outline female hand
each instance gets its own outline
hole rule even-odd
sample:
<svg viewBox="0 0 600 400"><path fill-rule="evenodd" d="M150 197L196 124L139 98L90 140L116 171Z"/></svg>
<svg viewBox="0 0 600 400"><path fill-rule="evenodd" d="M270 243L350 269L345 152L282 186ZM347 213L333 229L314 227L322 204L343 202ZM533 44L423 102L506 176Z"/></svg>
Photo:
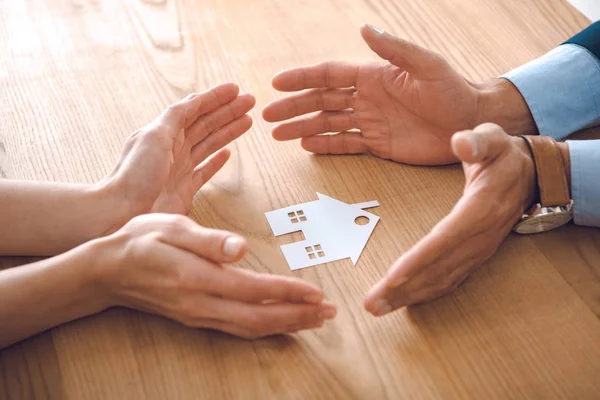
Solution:
<svg viewBox="0 0 600 400"><path fill-rule="evenodd" d="M255 98L249 94L238 96L239 90L238 86L232 83L227 83L212 88L202 93L194 93L167 108L159 117L147 126L135 132L127 139L119 161L112 172L100 184L107 187L127 205L127 217L124 222L137 215L153 212L185 214L189 211L194 194L227 162L230 154L229 150L223 147L240 136L252 126L252 119L247 113L255 104Z"/></svg>
<svg viewBox="0 0 600 400"><path fill-rule="evenodd" d="M127 139L119 161L112 172L101 181L94 185L10 180L0 180L0 210L0 226L11 226L9 230L0 230L0 254L21 255L56 255L88 241L115 232L136 215L153 212L185 214L189 211L194 195L226 162L230 153L223 147L249 129L253 121L246 113L253 107L255 100L251 95L238 96L238 87L231 82L213 88L205 92L192 94L171 106L149 125L135 132ZM45 207L39 207L41 198Z"/></svg>
<svg viewBox="0 0 600 400"><path fill-rule="evenodd" d="M458 161L450 148L450 138L457 130L470 129L477 125L481 91L459 74L439 55L368 25L362 25L361 35L369 47L390 64L330 62L283 71L273 78L273 88L287 92L311 89L271 103L263 110L263 117L270 122L282 121L313 112L319 113L281 124L273 130L273 137L278 140L302 139L302 146L309 151L321 154L349 154L369 152L383 158L410 164L445 164ZM320 135L334 131L336 135Z"/></svg>
<svg viewBox="0 0 600 400"><path fill-rule="evenodd" d="M472 271L491 258L529 205L533 202L535 190L535 172L532 158L522 138L508 136L499 126L492 124L483 124L470 131L456 133L452 139L452 148L457 157L462 161L466 177L466 183L463 195L450 214L434 227L431 232L395 262L386 276L371 289L365 301L365 308L376 316L385 314L400 307L431 300L448 293L460 285Z"/></svg>
<svg viewBox="0 0 600 400"><path fill-rule="evenodd" d="M246 241L233 233L203 228L185 216L160 214L147 214L135 218L114 234L98 240L93 244L102 262L98 269L108 300L108 306L124 306L168 317L191 327L216 329L246 338L253 338L320 327L326 320L334 317L337 311L333 305L323 300L323 294L319 289L300 279L251 272L224 265L240 260L246 252Z"/></svg>

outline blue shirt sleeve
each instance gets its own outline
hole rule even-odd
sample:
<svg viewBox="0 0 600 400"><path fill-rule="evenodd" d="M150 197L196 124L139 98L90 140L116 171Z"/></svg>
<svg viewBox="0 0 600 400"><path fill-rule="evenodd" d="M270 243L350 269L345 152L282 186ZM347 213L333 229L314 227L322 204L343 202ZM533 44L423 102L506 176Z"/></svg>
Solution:
<svg viewBox="0 0 600 400"><path fill-rule="evenodd" d="M529 107L541 135L547 135L559 140L575 132L600 121L600 60L585 48L575 44L564 44L554 49L545 55L501 76L511 81L521 93ZM574 204L574 220L575 224L600 227L600 140L588 140L586 141L568 141L571 161L571 191Z"/></svg>
<svg viewBox="0 0 600 400"><path fill-rule="evenodd" d="M574 204L574 222L579 225L593 226L600 227L600 140L586 140L572 141L568 140L571 163L571 191Z"/></svg>
<svg viewBox="0 0 600 400"><path fill-rule="evenodd" d="M586 49L574 44L565 44L554 49L545 55L519 67L507 73L501 77L511 81L522 94L531 111L540 134L549 136L559 140L600 120L600 61Z"/></svg>

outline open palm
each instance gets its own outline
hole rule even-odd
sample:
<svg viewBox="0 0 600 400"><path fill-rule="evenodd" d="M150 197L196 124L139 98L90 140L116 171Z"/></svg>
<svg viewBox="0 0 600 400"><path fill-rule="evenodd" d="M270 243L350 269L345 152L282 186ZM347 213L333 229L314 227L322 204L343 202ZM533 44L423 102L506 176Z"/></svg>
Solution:
<svg viewBox="0 0 600 400"><path fill-rule="evenodd" d="M361 34L371 49L391 64L375 63L358 64L339 62L327 62L308 67L296 68L279 73L273 79L274 88L286 92L308 90L271 103L263 111L264 118L272 123L314 112L318 113L282 123L273 130L273 137L281 141L302 138L302 146L309 151L322 154L348 154L369 152L383 158L410 164L445 164L457 161L450 147L450 138L455 131L474 127L477 122L478 90L461 76L440 55L366 25L361 28ZM338 133L332 136L323 133Z"/></svg>
<svg viewBox="0 0 600 400"><path fill-rule="evenodd" d="M131 218L137 215L152 212L185 214L189 211L194 195L228 160L230 153L224 146L244 133L252 126L252 119L246 114L255 104L254 96L248 95L238 96L239 89L236 84L229 83L214 87L202 93L195 93L172 105L150 124L129 136L122 152L121 157L114 169L102 182L114 188L122 197L124 202L129 206Z"/></svg>

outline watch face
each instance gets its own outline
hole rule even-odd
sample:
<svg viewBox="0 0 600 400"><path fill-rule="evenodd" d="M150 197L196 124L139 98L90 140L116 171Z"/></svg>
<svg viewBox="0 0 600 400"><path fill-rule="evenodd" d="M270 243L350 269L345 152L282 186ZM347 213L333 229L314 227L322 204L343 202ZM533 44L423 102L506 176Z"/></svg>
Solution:
<svg viewBox="0 0 600 400"><path fill-rule="evenodd" d="M561 226L569 222L572 218L572 213L568 212L557 212L555 213L543 214L534 216L519 223L514 229L517 233L526 234L544 232Z"/></svg>

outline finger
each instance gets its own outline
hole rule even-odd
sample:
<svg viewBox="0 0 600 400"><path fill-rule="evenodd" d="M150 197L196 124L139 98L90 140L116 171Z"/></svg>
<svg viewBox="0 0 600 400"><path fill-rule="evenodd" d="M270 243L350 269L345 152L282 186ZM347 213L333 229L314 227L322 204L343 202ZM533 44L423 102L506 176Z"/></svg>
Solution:
<svg viewBox="0 0 600 400"><path fill-rule="evenodd" d="M429 77L437 77L448 70L448 63L438 54L430 51L415 44L390 34L380 29L364 23L361 27L361 35L369 47L382 58L389 61L392 64L414 75L425 79Z"/></svg>
<svg viewBox="0 0 600 400"><path fill-rule="evenodd" d="M302 118L289 122L281 124L273 129L272 134L274 139L282 141L295 139L330 132L342 132L357 128L357 124L355 118L354 113L350 111L323 111L311 116Z"/></svg>
<svg viewBox="0 0 600 400"><path fill-rule="evenodd" d="M263 274L232 267L225 267L207 272L201 284L209 293L234 300L250 303L258 303L266 300L273 301L281 301L297 303L303 303L320 304L324 298L322 291L317 287L301 279L270 274Z"/></svg>
<svg viewBox="0 0 600 400"><path fill-rule="evenodd" d="M200 164L195 168L192 177L192 181L195 193L214 176L226 163L230 157L230 151L226 147L221 149Z"/></svg>
<svg viewBox="0 0 600 400"><path fill-rule="evenodd" d="M239 91L238 85L232 83L226 83L214 87L206 91L199 93L192 93L180 101L170 106L155 120L149 126L159 132L164 132L170 136L173 137L183 129L187 128L195 122L200 116L210 112L222 105L228 103L236 97Z"/></svg>
<svg viewBox="0 0 600 400"><path fill-rule="evenodd" d="M390 269L386 278L389 288L397 287L406 282L422 270L447 258L451 251L465 245L470 239L482 233L487 231L488 226L482 226L481 221L486 219L486 212L482 212L475 215L471 210L481 208L473 203L472 199L462 197L450 213L435 226L431 231L406 253L398 259ZM471 253L476 253L482 248L477 248Z"/></svg>
<svg viewBox="0 0 600 400"><path fill-rule="evenodd" d="M510 136L498 125L490 123L486 123L476 127L474 130L461 131L456 133L452 136L451 143L454 154L462 161L468 163L474 163L492 160L502 153L510 148L511 140Z"/></svg>
<svg viewBox="0 0 600 400"><path fill-rule="evenodd" d="M431 301L441 297L450 293L464 282L468 276L469 272L474 266L468 265L463 261L457 259L452 262L452 266L459 265L457 269L451 271L443 270L443 274L439 274L431 278L423 274L394 290L387 293L385 298L392 310L395 310L404 307Z"/></svg>
<svg viewBox="0 0 600 400"><path fill-rule="evenodd" d="M438 276L440 265L450 260L451 267L459 265L461 260L454 260L451 256L456 249L469 249L464 255L475 254L487 247L482 245L473 249L467 244L471 238L478 235L483 231L477 225L477 216L473 216L471 211L473 207L470 202L462 198L457 204L449 215L441 221L423 238L414 246L397 260L389 270L387 276L372 288L365 299L365 308L375 315L383 315L393 310L385 297L392 292L407 290L411 287L408 283L418 275L427 273ZM424 288L422 284L410 289L419 291ZM406 284L407 288L399 289ZM395 306L402 302L398 301Z"/></svg>
<svg viewBox="0 0 600 400"><path fill-rule="evenodd" d="M223 332L239 337L246 339L255 339L259 336L253 331L245 327L239 326L235 324L222 321L215 319L199 319L197 320L193 320L189 322L186 321L186 325L197 328L202 328L211 329Z"/></svg>
<svg viewBox="0 0 600 400"><path fill-rule="evenodd" d="M312 66L295 68L280 72L273 77L272 84L275 89L281 91L296 91L311 88L329 87L330 88L342 88L355 86L358 74L359 64L343 62L323 62Z"/></svg>
<svg viewBox="0 0 600 400"><path fill-rule="evenodd" d="M245 94L236 98L230 102L221 106L212 112L203 116L193 123L186 132L186 136L193 146L210 136L211 133L220 128L243 116L254 107L256 100L251 94Z"/></svg>
<svg viewBox="0 0 600 400"><path fill-rule="evenodd" d="M323 326L324 322L323 320L318 321L315 323L310 323L294 324L283 327L279 332L275 333L271 332L266 334L262 334L257 330L251 329L231 323L214 319L199 319L187 324L194 327L212 329L227 333L236 336L247 339L257 339L261 337L275 334L294 333L302 330L319 328Z"/></svg>
<svg viewBox="0 0 600 400"><path fill-rule="evenodd" d="M467 278L469 273L477 262L477 258L470 255L462 249L457 249L448 253L445 258L434 265L421 269L418 273L405 283L391 289L385 277L372 287L365 300L365 308L375 316L380 316L403 307L430 301L449 293L459 286Z"/></svg>
<svg viewBox="0 0 600 400"><path fill-rule="evenodd" d="M322 320L335 318L335 309L332 304L324 303L319 305L307 304L280 303L262 304L245 303L222 298L213 297L203 300L203 305L212 314L212 318L232 323L256 331L261 336L287 332L290 328L298 326L309 326L318 323Z"/></svg>
<svg viewBox="0 0 600 400"><path fill-rule="evenodd" d="M368 152L368 147L365 145L362 133L358 132L341 132L341 133L330 135L319 135L302 138L301 144L304 149L310 152L318 154L333 154L337 155L342 154L359 154Z"/></svg>
<svg viewBox="0 0 600 400"><path fill-rule="evenodd" d="M162 242L189 252L200 258L210 260L216 263L225 263L237 261L243 257L247 249L247 244L244 238L236 234L226 231L206 228L199 225L189 218L179 215L171 215L165 214L154 219L158 222L158 239Z"/></svg>
<svg viewBox="0 0 600 400"><path fill-rule="evenodd" d="M317 111L339 111L353 107L354 89L326 89L321 88L310 90L306 92L275 101L265 107L262 114L264 119L269 122L278 122L298 116Z"/></svg>
<svg viewBox="0 0 600 400"><path fill-rule="evenodd" d="M225 146L241 136L251 128L253 122L251 117L248 115L244 115L237 119L234 120L212 133L202 141L193 147L191 153L191 157L194 164L199 164L209 156L219 149Z"/></svg>

